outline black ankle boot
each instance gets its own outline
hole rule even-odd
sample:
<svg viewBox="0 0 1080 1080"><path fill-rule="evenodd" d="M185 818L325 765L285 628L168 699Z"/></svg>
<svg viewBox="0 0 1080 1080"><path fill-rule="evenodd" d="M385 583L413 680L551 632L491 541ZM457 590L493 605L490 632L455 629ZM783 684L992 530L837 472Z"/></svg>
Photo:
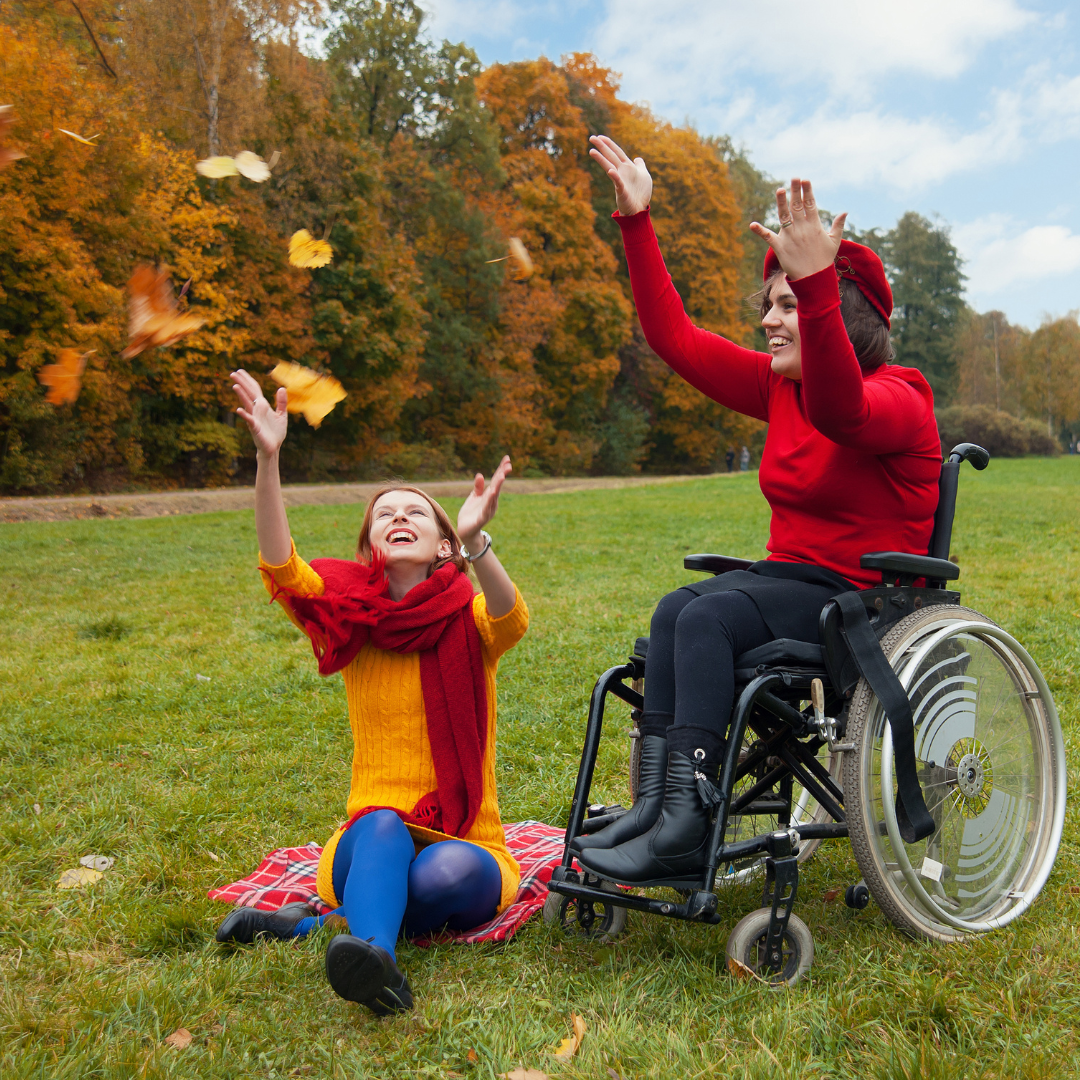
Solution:
<svg viewBox="0 0 1080 1080"><path fill-rule="evenodd" d="M316 910L306 903L296 902L286 905L274 912L268 912L249 907L236 908L223 922L216 933L216 940L220 943L231 942L241 944L250 944L259 936L265 935L281 939L291 939L297 925L302 919L318 915Z"/></svg>
<svg viewBox="0 0 1080 1080"><path fill-rule="evenodd" d="M340 934L330 941L326 955L326 969L328 980L335 991L341 998L363 1004L380 1017L413 1008L414 1002L410 987L406 978L397 967L393 957L382 947L348 934Z"/></svg>
<svg viewBox="0 0 1080 1080"><path fill-rule="evenodd" d="M692 888L701 873L707 856L707 844L711 831L713 807L709 804L718 776L723 743L714 733L695 728L671 728L668 733L669 748L664 803L658 819L649 831L612 849L585 849L578 858L581 865L590 872L618 883L630 885L659 880L682 881ZM707 744L690 747L690 741Z"/></svg>
<svg viewBox="0 0 1080 1080"><path fill-rule="evenodd" d="M576 837L570 844L570 850L576 853L589 849L611 849L648 831L655 823L663 806L668 749L667 739L653 735L642 735L642 746L636 799L631 809L612 823L592 834Z"/></svg>

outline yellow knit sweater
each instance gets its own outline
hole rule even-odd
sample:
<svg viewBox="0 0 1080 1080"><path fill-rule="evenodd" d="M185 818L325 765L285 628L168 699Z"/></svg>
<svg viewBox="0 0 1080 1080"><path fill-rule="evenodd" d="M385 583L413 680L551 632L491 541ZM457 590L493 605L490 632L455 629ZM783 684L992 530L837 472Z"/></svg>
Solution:
<svg viewBox="0 0 1080 1080"><path fill-rule="evenodd" d="M427 731L418 652L405 653L376 649L369 642L343 670L353 741L352 774L345 819L367 806L388 806L408 811L437 784ZM495 767L496 725L496 675L499 657L519 641L528 627L529 613L522 596L516 591L515 605L509 613L496 619L488 614L484 594L477 593L473 601L473 614L482 645L488 708L487 744L483 764L483 802L465 839L489 851L498 863L503 880L499 912L512 902L519 885L520 869L506 846L497 799ZM308 595L322 595L324 588L322 578L297 554L294 544L289 561L277 567L260 560L259 568L269 592L276 586ZM334 908L341 905L332 888L333 858L342 829L338 828L325 845L319 865L317 880L319 895ZM418 848L454 837L429 829L408 825ZM290 618L296 621L285 597L278 597Z"/></svg>

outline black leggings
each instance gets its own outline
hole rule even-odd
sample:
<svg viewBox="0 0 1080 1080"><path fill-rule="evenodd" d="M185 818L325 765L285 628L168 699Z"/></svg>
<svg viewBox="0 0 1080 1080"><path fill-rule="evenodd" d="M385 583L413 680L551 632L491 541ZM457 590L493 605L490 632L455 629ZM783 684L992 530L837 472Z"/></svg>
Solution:
<svg viewBox="0 0 1080 1080"><path fill-rule="evenodd" d="M661 599L652 618L645 674L645 701L641 726L643 733L664 736L667 726L705 728L723 740L729 724L734 695L734 661L737 656L774 639L753 601L744 593L732 590L698 595L683 587Z"/></svg>

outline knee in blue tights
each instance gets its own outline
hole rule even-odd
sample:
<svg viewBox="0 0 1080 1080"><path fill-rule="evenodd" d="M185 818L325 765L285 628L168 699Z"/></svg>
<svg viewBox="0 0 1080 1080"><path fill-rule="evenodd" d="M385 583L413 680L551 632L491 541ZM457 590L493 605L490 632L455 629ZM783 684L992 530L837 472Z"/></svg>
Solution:
<svg viewBox="0 0 1080 1080"><path fill-rule="evenodd" d="M494 916L501 895L502 881L498 864L491 854L477 845L459 840L447 840L422 849L409 870L408 904L405 915L406 933L412 936L445 926L455 930L471 929Z"/></svg>

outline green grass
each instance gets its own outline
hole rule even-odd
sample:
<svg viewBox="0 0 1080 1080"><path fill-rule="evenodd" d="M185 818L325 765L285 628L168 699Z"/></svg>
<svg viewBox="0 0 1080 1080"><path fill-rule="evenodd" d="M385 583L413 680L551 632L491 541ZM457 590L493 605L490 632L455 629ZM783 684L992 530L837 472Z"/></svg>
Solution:
<svg viewBox="0 0 1080 1080"><path fill-rule="evenodd" d="M1070 809L1058 865L1035 909L1008 929L964 944L937 946L905 939L873 906L857 914L823 895L860 877L846 843L827 844L803 872L797 911L811 926L818 950L811 978L789 992L736 983L724 971L724 944L734 922L760 902L752 886L732 892L726 922L710 929L631 913L626 936L603 949L565 939L536 919L505 947L402 947L398 955L419 997L415 1014L384 1022L334 997L321 968L326 936L226 953L210 940L226 908L205 898L208 888L248 873L270 848L324 839L343 813L351 751L342 681L317 676L309 648L279 611L268 605L257 574L250 512L146 520L0 525L0 1076L17 1077L491 1076L522 1064L562 1077L804 1076L1059 1076L1077 1073L1080 947L1076 812ZM623 659L660 594L690 579L680 564L685 552L710 550L753 557L762 555L768 512L752 475L629 490L505 498L493 529L499 552L532 607L531 631L500 667L500 793L504 819L566 821L590 684L601 670ZM955 543L965 601L1005 625L1032 651L1054 689L1072 755L1077 742L1080 611L1080 459L996 461L984 475L964 469ZM360 510L341 506L291 510L293 533L306 556L351 554ZM593 790L610 801L626 798L627 725L614 714ZM57 892L59 873L90 852L116 856L116 865L93 889ZM557 1065L549 1052L567 1034L570 1011L584 1015L589 1032L573 1065ZM182 1052L163 1045L163 1037L182 1024L196 1039Z"/></svg>

